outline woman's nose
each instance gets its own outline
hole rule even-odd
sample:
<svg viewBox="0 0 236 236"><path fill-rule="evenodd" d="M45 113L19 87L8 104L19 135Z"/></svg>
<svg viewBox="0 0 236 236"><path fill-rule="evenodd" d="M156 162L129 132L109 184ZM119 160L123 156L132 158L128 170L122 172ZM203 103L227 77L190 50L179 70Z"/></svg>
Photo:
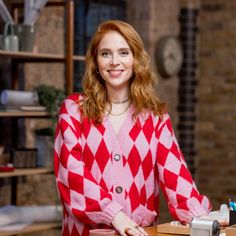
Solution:
<svg viewBox="0 0 236 236"><path fill-rule="evenodd" d="M111 59L111 60L110 64L113 65L118 65L119 64L119 60L117 56L118 55L113 55Z"/></svg>

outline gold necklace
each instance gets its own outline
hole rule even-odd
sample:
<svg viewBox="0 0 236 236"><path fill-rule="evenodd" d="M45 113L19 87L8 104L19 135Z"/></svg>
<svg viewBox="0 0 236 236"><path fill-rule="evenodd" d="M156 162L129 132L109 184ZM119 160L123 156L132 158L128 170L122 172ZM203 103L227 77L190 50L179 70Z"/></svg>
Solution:
<svg viewBox="0 0 236 236"><path fill-rule="evenodd" d="M126 99L122 101L111 101L112 104L121 104L125 103L129 101L129 98Z"/></svg>
<svg viewBox="0 0 236 236"><path fill-rule="evenodd" d="M130 105L130 102L127 107L126 106L125 110L119 113L115 113L117 114L110 112L112 111L108 111L107 109L105 110L109 113L108 114L115 116L119 116L125 113L128 109Z"/></svg>

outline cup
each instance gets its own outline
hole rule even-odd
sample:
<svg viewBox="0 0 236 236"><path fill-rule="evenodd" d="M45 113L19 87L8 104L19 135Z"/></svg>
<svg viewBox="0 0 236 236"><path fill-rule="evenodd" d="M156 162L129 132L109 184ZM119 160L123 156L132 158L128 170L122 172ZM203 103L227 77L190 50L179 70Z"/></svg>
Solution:
<svg viewBox="0 0 236 236"><path fill-rule="evenodd" d="M7 36L3 36L2 39L3 43L2 41L3 49L5 50L14 51L18 51L19 49L19 44L18 37L15 35L5 35Z"/></svg>
<svg viewBox="0 0 236 236"><path fill-rule="evenodd" d="M112 236L116 234L115 231L116 230L110 229L93 229L89 231L89 236Z"/></svg>
<svg viewBox="0 0 236 236"><path fill-rule="evenodd" d="M19 49L19 40L17 35L15 35L13 27L15 27L12 24L6 23L3 36L2 34L1 37L0 42L0 46L3 50L14 51L18 51Z"/></svg>
<svg viewBox="0 0 236 236"><path fill-rule="evenodd" d="M33 25L17 24L13 26L14 30L14 33L19 37L20 51L25 51L32 52L35 42L35 35L36 31L35 30L35 26Z"/></svg>
<svg viewBox="0 0 236 236"><path fill-rule="evenodd" d="M229 213L229 225L232 225L236 224L236 211L234 211L230 210Z"/></svg>

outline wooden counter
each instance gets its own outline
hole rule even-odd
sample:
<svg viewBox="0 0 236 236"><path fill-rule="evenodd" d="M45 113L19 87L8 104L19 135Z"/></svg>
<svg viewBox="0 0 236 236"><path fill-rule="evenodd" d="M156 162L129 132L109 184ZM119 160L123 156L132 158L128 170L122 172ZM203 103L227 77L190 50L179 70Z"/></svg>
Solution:
<svg viewBox="0 0 236 236"><path fill-rule="evenodd" d="M171 234L167 233L169 234L163 233L158 233L158 226L151 226L153 227L149 227L145 228L145 230L148 234L150 236L180 236L189 235L189 233L184 234L182 234L186 232L184 232L181 234Z"/></svg>
<svg viewBox="0 0 236 236"><path fill-rule="evenodd" d="M187 235L189 236L189 233L185 234L184 233L186 232L184 232L180 234L176 234L162 233L158 233L158 226L150 226L152 227L147 227L143 229L148 233L148 236L183 236ZM119 235L117 234L116 234L117 236Z"/></svg>
<svg viewBox="0 0 236 236"><path fill-rule="evenodd" d="M148 235L152 236L156 235L155 236L157 235L157 226L151 226L153 227L149 227L145 228L145 230L148 234Z"/></svg>
<svg viewBox="0 0 236 236"><path fill-rule="evenodd" d="M190 234L190 228L183 226L183 228L179 228L176 232L177 233L164 233L163 229L164 230L166 226L166 225L170 224L168 223L166 224L160 224L159 227L162 227L160 231L160 228L158 231L158 226L155 226L144 228L146 232L147 232L149 236L189 236ZM220 236L226 236L225 232L227 231L225 229L221 229L220 232ZM170 230L171 229L167 229L167 231L170 231L174 232L173 228ZM163 233L157 232L159 231L163 232ZM180 227L182 227L181 225Z"/></svg>
<svg viewBox="0 0 236 236"><path fill-rule="evenodd" d="M165 234L166 235L162 234L158 233L160 234L158 234L157 226L151 226L153 227L149 227L145 228L145 231L149 234L147 235L154 236L158 236L156 235L161 236L168 236Z"/></svg>

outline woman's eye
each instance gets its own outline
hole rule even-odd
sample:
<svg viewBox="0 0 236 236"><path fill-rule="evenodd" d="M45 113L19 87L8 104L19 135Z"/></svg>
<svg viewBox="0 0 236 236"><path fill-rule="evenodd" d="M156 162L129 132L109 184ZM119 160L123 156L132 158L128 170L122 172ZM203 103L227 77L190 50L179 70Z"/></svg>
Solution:
<svg viewBox="0 0 236 236"><path fill-rule="evenodd" d="M130 53L127 51L121 51L120 54L122 56L126 56Z"/></svg>
<svg viewBox="0 0 236 236"><path fill-rule="evenodd" d="M102 52L101 55L106 58L107 56L108 58L111 54L112 53L106 52Z"/></svg>

